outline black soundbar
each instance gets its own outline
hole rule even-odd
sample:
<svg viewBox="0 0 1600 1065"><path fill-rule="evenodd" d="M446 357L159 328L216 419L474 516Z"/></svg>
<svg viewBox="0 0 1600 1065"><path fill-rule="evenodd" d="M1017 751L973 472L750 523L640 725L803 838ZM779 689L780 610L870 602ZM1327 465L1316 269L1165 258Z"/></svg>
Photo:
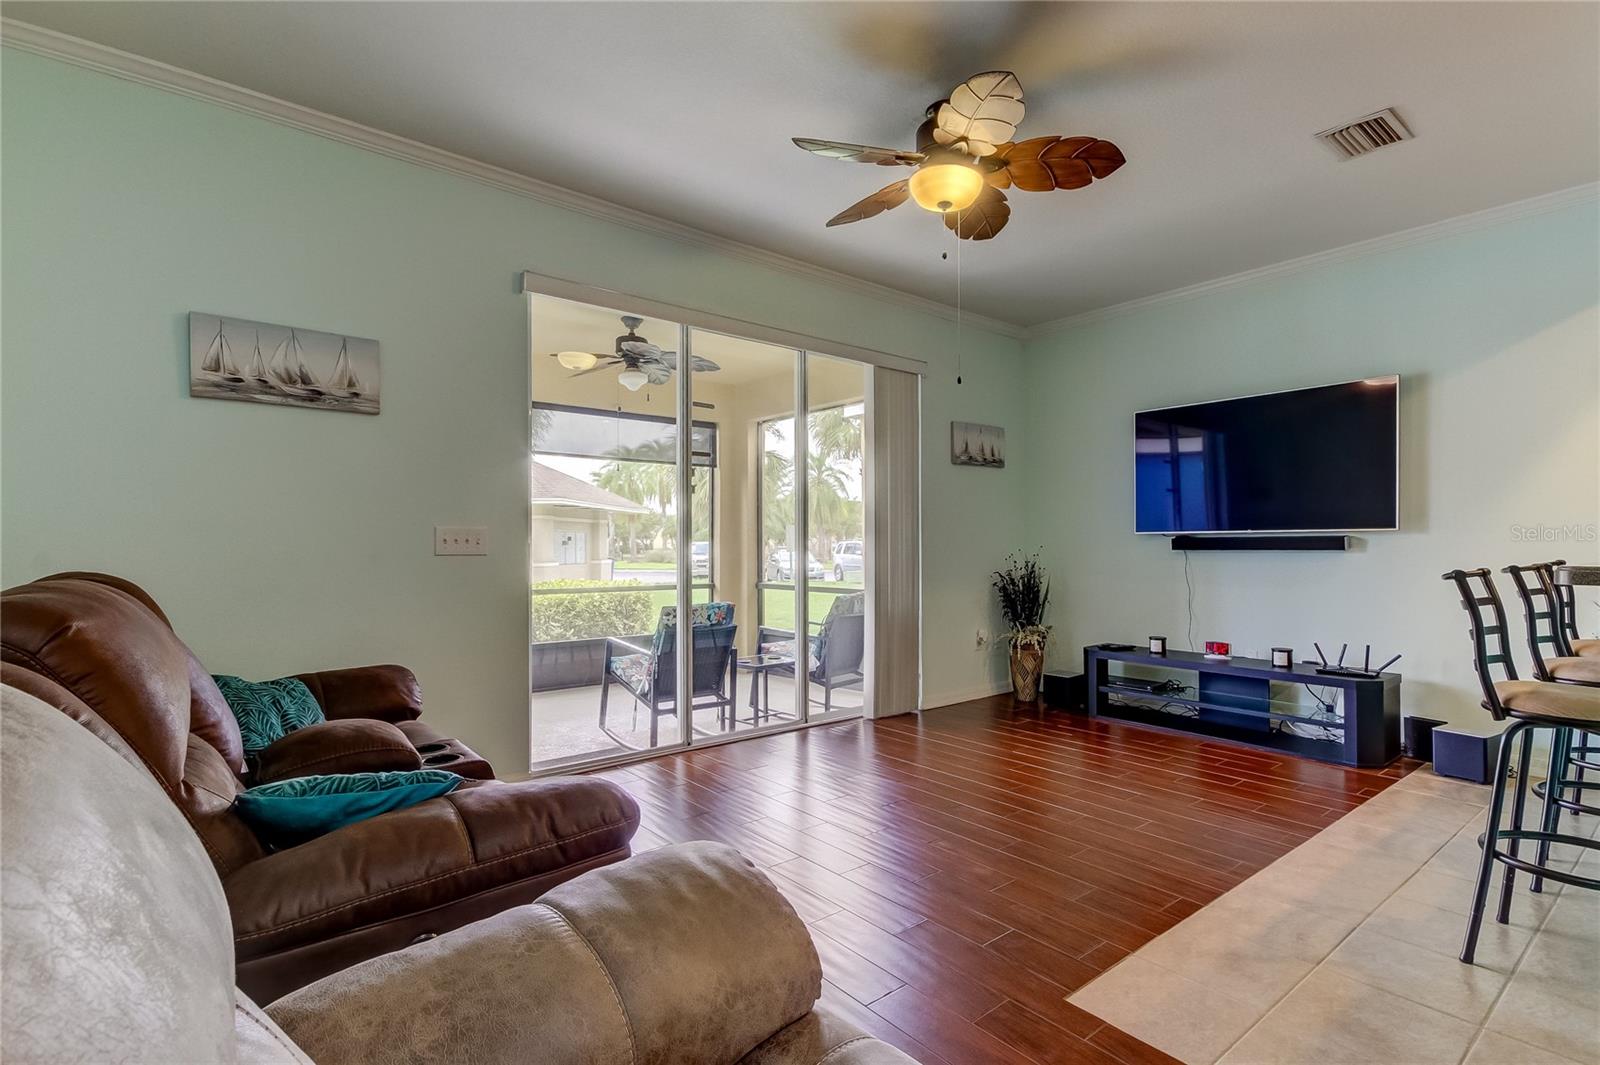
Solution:
<svg viewBox="0 0 1600 1065"><path fill-rule="evenodd" d="M1178 551L1344 551L1349 548L1349 536L1340 534L1286 535L1211 535L1181 534L1171 537L1171 549Z"/></svg>

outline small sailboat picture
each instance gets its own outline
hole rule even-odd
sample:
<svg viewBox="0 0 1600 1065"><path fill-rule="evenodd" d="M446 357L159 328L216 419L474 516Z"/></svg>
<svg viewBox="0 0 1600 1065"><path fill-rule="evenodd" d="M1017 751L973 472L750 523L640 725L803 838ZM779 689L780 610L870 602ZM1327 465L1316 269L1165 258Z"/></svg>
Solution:
<svg viewBox="0 0 1600 1065"><path fill-rule="evenodd" d="M951 464L1003 468L1005 464L1004 444L1005 432L1002 427L962 422L951 422Z"/></svg>
<svg viewBox="0 0 1600 1065"><path fill-rule="evenodd" d="M271 383L291 395L307 397L319 396L323 393L304 360L304 351L296 331L291 329L288 336L277 346L266 370Z"/></svg>
<svg viewBox="0 0 1600 1065"><path fill-rule="evenodd" d="M192 396L373 414L379 413L380 393L379 345L375 340L194 312L190 314L190 392ZM234 349L251 352L243 370L239 369Z"/></svg>
<svg viewBox="0 0 1600 1065"><path fill-rule="evenodd" d="M244 383L244 378L233 363L231 346L224 332L222 323L219 319L217 330L206 351L200 367L202 372L216 376L230 383Z"/></svg>
<svg viewBox="0 0 1600 1065"><path fill-rule="evenodd" d="M362 394L361 383L354 371L348 353L348 340L344 338L341 342L340 350L327 384L328 389L334 393L353 398Z"/></svg>
<svg viewBox="0 0 1600 1065"><path fill-rule="evenodd" d="M262 385L270 385L270 381L261 350L259 329L256 328L253 354L246 370L247 379Z"/></svg>

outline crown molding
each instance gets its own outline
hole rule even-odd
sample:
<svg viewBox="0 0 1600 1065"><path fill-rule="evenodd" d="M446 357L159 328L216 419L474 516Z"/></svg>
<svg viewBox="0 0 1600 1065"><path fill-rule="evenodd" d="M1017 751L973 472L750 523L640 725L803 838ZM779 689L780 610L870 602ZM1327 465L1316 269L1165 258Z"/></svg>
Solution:
<svg viewBox="0 0 1600 1065"><path fill-rule="evenodd" d="M112 47L9 18L0 18L0 44L102 73L207 102L399 160L446 172L547 204L830 285L954 322L957 311L943 303L626 207L448 151ZM1023 339L1029 332L1024 326L964 311L962 323L1015 339Z"/></svg>
<svg viewBox="0 0 1600 1065"><path fill-rule="evenodd" d="M1182 302L1226 290L1311 271L1329 265L1377 255L1397 249L1468 233L1519 219L1544 214L1586 202L1600 201L1600 183L1589 183L1458 216L1215 279L1034 325L1027 330L1026 340L1034 340L1080 326L1116 318L1172 303Z"/></svg>

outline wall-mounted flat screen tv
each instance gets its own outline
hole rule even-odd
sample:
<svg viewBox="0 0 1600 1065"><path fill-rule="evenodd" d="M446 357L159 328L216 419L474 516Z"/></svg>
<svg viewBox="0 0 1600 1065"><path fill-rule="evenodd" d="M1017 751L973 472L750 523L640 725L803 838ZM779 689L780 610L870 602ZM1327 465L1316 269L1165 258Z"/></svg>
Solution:
<svg viewBox="0 0 1600 1065"><path fill-rule="evenodd" d="M1338 384L1138 412L1135 416L1136 531L1141 533L1342 532L1398 529L1398 376L1384 376Z"/></svg>

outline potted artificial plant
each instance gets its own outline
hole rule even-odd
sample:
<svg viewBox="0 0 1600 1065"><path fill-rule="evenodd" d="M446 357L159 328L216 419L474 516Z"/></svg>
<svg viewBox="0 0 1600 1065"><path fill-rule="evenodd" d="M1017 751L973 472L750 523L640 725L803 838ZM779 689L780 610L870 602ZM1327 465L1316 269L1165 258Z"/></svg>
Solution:
<svg viewBox="0 0 1600 1065"><path fill-rule="evenodd" d="M1042 623L1049 596L1049 580L1036 555L1026 557L1008 556L1006 567L994 573L993 585L998 596L1002 615L1009 629L1004 638L1010 647L1010 670L1014 695L1018 700L1032 702L1038 699L1046 646L1050 628Z"/></svg>

